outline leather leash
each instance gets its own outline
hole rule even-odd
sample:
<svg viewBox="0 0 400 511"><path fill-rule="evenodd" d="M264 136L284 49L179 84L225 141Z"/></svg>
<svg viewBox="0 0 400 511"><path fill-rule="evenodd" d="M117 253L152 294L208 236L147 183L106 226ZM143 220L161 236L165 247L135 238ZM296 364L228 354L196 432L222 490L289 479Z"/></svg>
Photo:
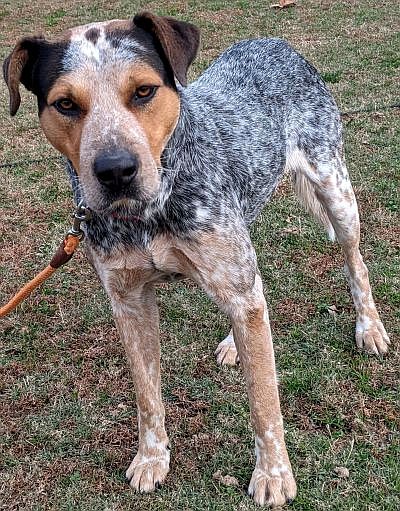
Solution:
<svg viewBox="0 0 400 511"><path fill-rule="evenodd" d="M64 239L53 256L48 266L44 269L16 293L7 304L0 308L0 318L6 316L12 311L59 268L70 260L78 247L80 242L84 238L84 233L81 228L81 223L90 219L90 211L81 202L77 207L73 216L73 225L66 235Z"/></svg>

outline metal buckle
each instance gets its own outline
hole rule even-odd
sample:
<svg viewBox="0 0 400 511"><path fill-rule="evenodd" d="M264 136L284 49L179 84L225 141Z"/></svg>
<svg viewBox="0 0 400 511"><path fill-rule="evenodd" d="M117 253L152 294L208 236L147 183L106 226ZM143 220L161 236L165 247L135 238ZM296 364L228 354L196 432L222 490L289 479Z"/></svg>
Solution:
<svg viewBox="0 0 400 511"><path fill-rule="evenodd" d="M73 224L71 228L66 235L70 235L78 237L82 241L84 237L84 233L81 228L81 223L89 220L91 216L89 208L87 208L84 204L82 200L78 205L73 215L72 216L73 220Z"/></svg>

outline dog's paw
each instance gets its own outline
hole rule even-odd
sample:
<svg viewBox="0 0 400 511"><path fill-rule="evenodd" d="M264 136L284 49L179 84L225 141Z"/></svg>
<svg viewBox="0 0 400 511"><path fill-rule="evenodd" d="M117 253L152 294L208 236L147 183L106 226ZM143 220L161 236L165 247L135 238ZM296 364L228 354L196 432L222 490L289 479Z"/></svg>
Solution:
<svg viewBox="0 0 400 511"><path fill-rule="evenodd" d="M230 333L218 346L214 354L217 356L217 363L220 365L228 365L235 366L239 361L239 359L235 345L234 340L232 333Z"/></svg>
<svg viewBox="0 0 400 511"><path fill-rule="evenodd" d="M157 487L163 483L169 471L170 453L168 448L157 456L145 456L138 453L131 463L126 473L126 477L129 482L129 485L135 490L142 493L146 493L154 491Z"/></svg>
<svg viewBox="0 0 400 511"><path fill-rule="evenodd" d="M249 495L253 497L255 503L261 506L268 506L272 508L278 507L290 502L295 498L297 491L296 483L290 469L280 470L277 468L272 470L272 473L275 469L276 474L272 475L268 475L266 471L256 468L253 473L248 490Z"/></svg>
<svg viewBox="0 0 400 511"><path fill-rule="evenodd" d="M357 320L356 329L356 344L359 349L371 354L382 355L388 351L388 346L390 342L388 335L382 323L379 319L372 319L363 317Z"/></svg>

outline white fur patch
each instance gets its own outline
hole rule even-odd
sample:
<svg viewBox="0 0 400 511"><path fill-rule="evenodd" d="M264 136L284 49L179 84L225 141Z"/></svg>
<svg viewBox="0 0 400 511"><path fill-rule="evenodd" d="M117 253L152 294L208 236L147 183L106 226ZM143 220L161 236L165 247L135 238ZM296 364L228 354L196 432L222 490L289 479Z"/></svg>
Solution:
<svg viewBox="0 0 400 511"><path fill-rule="evenodd" d="M113 46L110 39L106 37L105 26L110 22L94 23L78 27L72 31L70 39L70 45L67 50L63 60L64 69L71 71L85 65L89 65L100 66L118 61L123 61L123 62L135 60L138 52L146 52L146 49L138 42L133 39L120 39L117 46ZM99 33L98 37L94 42L86 38L86 32L92 29L96 29Z"/></svg>

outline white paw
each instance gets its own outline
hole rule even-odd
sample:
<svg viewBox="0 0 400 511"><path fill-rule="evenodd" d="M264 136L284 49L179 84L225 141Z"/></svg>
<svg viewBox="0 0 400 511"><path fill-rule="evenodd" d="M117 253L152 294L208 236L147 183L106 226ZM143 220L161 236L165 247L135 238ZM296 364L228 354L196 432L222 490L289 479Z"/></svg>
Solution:
<svg viewBox="0 0 400 511"><path fill-rule="evenodd" d="M228 365L235 366L239 361L239 359L235 345L234 340L232 333L231 333L221 342L220 342L214 354L217 356L217 363L221 365Z"/></svg>
<svg viewBox="0 0 400 511"><path fill-rule="evenodd" d="M170 454L169 449L165 448L165 450L158 455L154 456L146 456L137 454L131 463L126 473L126 477L131 487L137 491L143 493L153 492L157 487L163 483L169 471Z"/></svg>
<svg viewBox="0 0 400 511"><path fill-rule="evenodd" d="M386 331L382 323L379 319L371 319L365 316L358 319L356 325L356 344L359 349L371 354L382 355L387 352L390 341Z"/></svg>
<svg viewBox="0 0 400 511"><path fill-rule="evenodd" d="M297 491L296 483L290 469L279 471L280 473L276 475L269 475L263 470L256 468L253 473L248 490L249 495L253 497L255 503L261 506L268 506L274 508L285 504L292 501L295 498Z"/></svg>

